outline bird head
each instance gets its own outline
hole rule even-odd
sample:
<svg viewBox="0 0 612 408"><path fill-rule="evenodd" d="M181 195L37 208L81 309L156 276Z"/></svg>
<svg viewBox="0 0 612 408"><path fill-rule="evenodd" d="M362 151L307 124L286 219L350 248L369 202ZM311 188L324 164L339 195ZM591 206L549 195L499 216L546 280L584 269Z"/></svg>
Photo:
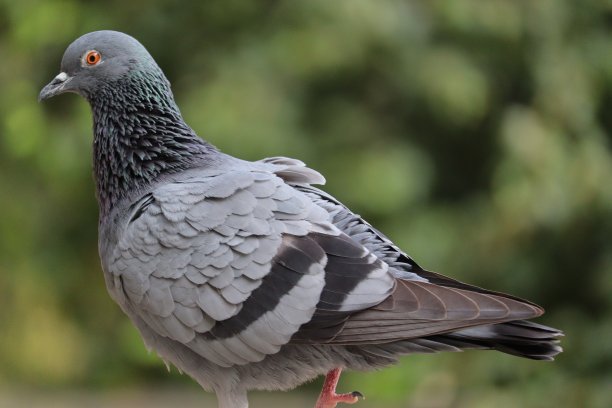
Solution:
<svg viewBox="0 0 612 408"><path fill-rule="evenodd" d="M144 46L131 36L115 31L106 30L88 33L82 36L69 45L64 54L61 63L61 72L48 84L41 91L38 97L41 101L62 93L69 92L77 93L90 101L102 89L119 82L132 72L145 72L152 74L166 82L164 75Z"/></svg>

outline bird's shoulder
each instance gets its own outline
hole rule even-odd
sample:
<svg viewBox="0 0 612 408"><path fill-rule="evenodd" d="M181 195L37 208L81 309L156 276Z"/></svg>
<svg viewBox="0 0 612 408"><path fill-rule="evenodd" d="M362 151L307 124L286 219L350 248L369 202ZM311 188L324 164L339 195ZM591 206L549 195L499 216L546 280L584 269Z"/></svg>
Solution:
<svg viewBox="0 0 612 408"><path fill-rule="evenodd" d="M294 176L300 173L286 165L274 165L244 162L233 166L219 166L215 168L193 169L159 184L142 195L124 210L123 221L116 228L116 243L108 263L110 272L116 274L148 274L152 278L191 278L196 285L209 282L204 273L219 274L216 270L228 265L242 265L238 258L250 258L255 252L260 265L270 261L279 248L282 235L303 236L318 229L325 231L333 229L329 223L329 214L305 195L288 184L274 170L289 171ZM252 274L256 267L251 265L248 269Z"/></svg>

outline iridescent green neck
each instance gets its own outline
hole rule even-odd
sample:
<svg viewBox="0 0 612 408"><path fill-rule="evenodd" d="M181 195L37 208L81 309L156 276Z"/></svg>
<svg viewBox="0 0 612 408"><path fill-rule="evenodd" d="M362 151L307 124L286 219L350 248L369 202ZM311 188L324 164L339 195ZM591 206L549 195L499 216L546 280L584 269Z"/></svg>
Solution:
<svg viewBox="0 0 612 408"><path fill-rule="evenodd" d="M108 213L117 202L131 191L148 185L164 174L171 173L205 164L207 156L216 149L198 137L184 121L174 101L168 82L161 73L130 72L127 76L116 82L107 84L88 99L92 108L94 123L94 141L93 158L98 200L102 214Z"/></svg>

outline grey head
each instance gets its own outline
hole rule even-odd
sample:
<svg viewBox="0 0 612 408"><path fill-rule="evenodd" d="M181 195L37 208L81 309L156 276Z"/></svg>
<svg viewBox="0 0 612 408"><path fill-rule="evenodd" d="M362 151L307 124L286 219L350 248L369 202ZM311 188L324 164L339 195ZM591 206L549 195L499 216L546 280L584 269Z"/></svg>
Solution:
<svg viewBox="0 0 612 408"><path fill-rule="evenodd" d="M59 94L67 92L77 93L91 101L101 88L122 80L131 72L148 72L167 85L167 81L161 70L144 46L134 38L124 33L108 30L92 32L81 36L68 46L61 61L61 72L47 85L40 91L39 100L47 99Z"/></svg>
<svg viewBox="0 0 612 408"><path fill-rule="evenodd" d="M215 149L198 137L184 121L174 100L168 81L145 47L129 35L114 31L96 31L81 36L68 46L61 61L61 72L40 92L39 99L44 100L65 92L77 93L86 98L92 108L94 139L94 173L101 212L106 214L117 201L134 191L149 185L163 175L205 165L211 161L209 157L214 155Z"/></svg>

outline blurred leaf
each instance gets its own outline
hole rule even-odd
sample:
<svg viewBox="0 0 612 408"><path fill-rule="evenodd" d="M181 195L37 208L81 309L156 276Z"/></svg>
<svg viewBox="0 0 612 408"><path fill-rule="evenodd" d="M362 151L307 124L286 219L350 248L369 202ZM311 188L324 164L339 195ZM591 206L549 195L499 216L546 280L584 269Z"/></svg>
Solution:
<svg viewBox="0 0 612 408"><path fill-rule="evenodd" d="M508 291L544 304L548 312L540 321L565 329L564 352L554 364L541 364L491 352L409 356L393 368L373 373L352 373L343 378L341 386L361 390L368 396L363 407L612 407L612 352L610 344L612 314L612 187L612 36L610 29L611 1L443 1L355 0L183 2L170 1L0 0L0 213L0 385L6 389L18 387L129 387L142 383L189 381L186 377L166 373L158 357L147 352L134 328L106 294L97 255L96 207L91 174L91 119L88 104L73 95L38 104L37 91L57 73L64 49L78 34L99 29L121 29L141 40L168 74L185 119L198 133L228 153L251 160L280 155L294 156L323 172L329 182L325 188L389 236L423 266L495 290ZM314 400L315 387L305 387L307 406Z"/></svg>

